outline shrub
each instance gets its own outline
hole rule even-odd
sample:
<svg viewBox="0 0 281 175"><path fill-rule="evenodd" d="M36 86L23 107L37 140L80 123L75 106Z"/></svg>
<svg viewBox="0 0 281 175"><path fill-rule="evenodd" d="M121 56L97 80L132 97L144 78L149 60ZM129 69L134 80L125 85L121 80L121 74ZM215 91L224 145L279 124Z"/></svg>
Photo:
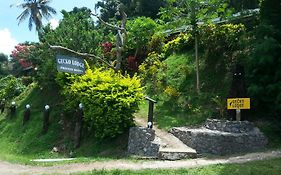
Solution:
<svg viewBox="0 0 281 175"><path fill-rule="evenodd" d="M182 33L180 34L174 39L166 43L163 48L163 51L167 56L173 54L171 53L175 53L185 50L185 51L189 49L186 47L190 44L191 38L191 34L188 34Z"/></svg>
<svg viewBox="0 0 281 175"><path fill-rule="evenodd" d="M10 76L5 77L0 79L0 99L11 99L19 95L25 88L25 87L22 83L20 79L18 79L15 77L10 75Z"/></svg>
<svg viewBox="0 0 281 175"><path fill-rule="evenodd" d="M166 67L165 63L161 62L161 58L162 56L154 52L150 53L149 53L147 58L146 59L139 67L140 76L142 77L143 82L146 86L146 92L147 94L156 98L155 95L163 92L163 84L165 84L165 82L163 82L164 77L166 77L164 70L166 69Z"/></svg>
<svg viewBox="0 0 281 175"><path fill-rule="evenodd" d="M138 103L142 100L143 96L140 80L137 76L130 77L128 76L124 76L111 70L104 70L100 68L92 70L88 69L83 76L78 76L76 75L63 79L62 76L58 78L59 84L62 84L65 80L69 82L63 85L63 94L66 98L66 103L68 109L77 108L78 103L82 102L84 106L84 115L86 123L93 129L95 137L99 138L112 137L122 133L133 125L133 113L135 113L138 108Z"/></svg>

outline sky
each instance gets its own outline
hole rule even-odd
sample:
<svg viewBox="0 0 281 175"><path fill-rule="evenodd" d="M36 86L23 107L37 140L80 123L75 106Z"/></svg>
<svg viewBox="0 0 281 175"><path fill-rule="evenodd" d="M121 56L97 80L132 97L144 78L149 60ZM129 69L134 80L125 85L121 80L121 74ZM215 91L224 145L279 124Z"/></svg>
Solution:
<svg viewBox="0 0 281 175"><path fill-rule="evenodd" d="M31 41L38 42L38 37L34 25L31 31L28 28L28 19L18 25L17 17L20 15L23 9L16 7L17 6L10 7L10 5L24 2L24 0L0 0L0 53L3 53L9 56L11 52L18 43L22 43L26 41ZM50 22L54 27L58 25L59 20L62 19L62 14L59 12L62 10L71 11L75 7L87 7L93 11L95 4L98 0L52 0L49 6L53 7L57 12L57 14L52 16L51 20L43 22L46 23Z"/></svg>

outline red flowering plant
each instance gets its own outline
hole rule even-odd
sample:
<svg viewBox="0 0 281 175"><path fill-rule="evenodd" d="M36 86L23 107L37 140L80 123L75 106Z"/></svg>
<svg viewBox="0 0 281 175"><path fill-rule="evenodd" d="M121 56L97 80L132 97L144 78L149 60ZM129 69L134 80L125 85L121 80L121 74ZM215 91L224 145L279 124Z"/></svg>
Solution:
<svg viewBox="0 0 281 175"><path fill-rule="evenodd" d="M104 57L105 58L109 61L111 62L115 62L114 61L116 58L116 49L114 47L112 42L107 41L105 42L100 43L100 45L102 49L102 53Z"/></svg>
<svg viewBox="0 0 281 175"><path fill-rule="evenodd" d="M138 71L138 65L137 58L133 56L129 56L127 60L128 62L128 70L134 71Z"/></svg>
<svg viewBox="0 0 281 175"><path fill-rule="evenodd" d="M101 44L102 48L103 46L103 53L106 54L110 52L111 52L113 45L111 42L104 42L102 43Z"/></svg>
<svg viewBox="0 0 281 175"><path fill-rule="evenodd" d="M21 66L24 70L27 69L32 68L33 66L31 61L29 60L28 60L30 53L30 49L34 47L34 46L31 45L19 44L17 45L16 45L14 50L12 52L10 56L14 59L16 59Z"/></svg>

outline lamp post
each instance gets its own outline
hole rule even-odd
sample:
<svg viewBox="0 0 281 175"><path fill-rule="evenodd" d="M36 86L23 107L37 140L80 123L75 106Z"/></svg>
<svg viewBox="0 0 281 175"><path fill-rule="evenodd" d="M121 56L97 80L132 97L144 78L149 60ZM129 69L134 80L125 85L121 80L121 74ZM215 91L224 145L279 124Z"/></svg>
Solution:
<svg viewBox="0 0 281 175"><path fill-rule="evenodd" d="M15 115L16 111L16 103L14 101L11 103L10 110L11 118Z"/></svg>
<svg viewBox="0 0 281 175"><path fill-rule="evenodd" d="M30 116L30 106L28 103L25 107L25 110L23 120L23 125L25 125L28 120L29 122Z"/></svg>
<svg viewBox="0 0 281 175"><path fill-rule="evenodd" d="M3 113L5 108L5 98L1 100L0 107L1 113Z"/></svg>
<svg viewBox="0 0 281 175"><path fill-rule="evenodd" d="M84 110L83 112L84 107L82 103L81 103L77 106L79 107L77 113L77 119L75 125L74 137L75 147L76 148L80 147L81 138L82 134L82 130L83 122Z"/></svg>
<svg viewBox="0 0 281 175"><path fill-rule="evenodd" d="M156 101L148 97L145 97L145 99L149 101L149 105L148 116L148 120L147 127L151 129L153 128L153 113L154 103L158 103Z"/></svg>
<svg viewBox="0 0 281 175"><path fill-rule="evenodd" d="M49 124L49 120L50 110L50 106L49 105L45 105L44 107L43 118L43 134L46 134L48 130Z"/></svg>

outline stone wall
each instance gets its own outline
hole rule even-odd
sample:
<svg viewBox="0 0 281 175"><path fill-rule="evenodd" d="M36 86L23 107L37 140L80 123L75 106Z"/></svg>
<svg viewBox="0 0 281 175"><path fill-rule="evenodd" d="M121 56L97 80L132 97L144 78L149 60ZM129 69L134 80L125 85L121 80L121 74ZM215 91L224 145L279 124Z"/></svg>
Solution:
<svg viewBox="0 0 281 175"><path fill-rule="evenodd" d="M254 128L254 127L253 123L246 121L226 121L214 119L207 119L207 120L204 125L204 127L211 130L215 130L220 131L234 133L243 133L252 131Z"/></svg>
<svg viewBox="0 0 281 175"><path fill-rule="evenodd" d="M170 132L178 138L184 143L194 149L199 153L208 153L218 155L224 155L245 152L249 152L257 150L264 148L267 143L267 139L263 133L251 123L246 121L239 122L233 121L208 120L201 128L193 129L182 127L173 128Z"/></svg>
<svg viewBox="0 0 281 175"><path fill-rule="evenodd" d="M128 149L128 153L130 154L142 156L151 157L157 157L158 155L160 144L158 143L157 142L155 138L155 131L152 129L141 127L132 127L129 132Z"/></svg>

